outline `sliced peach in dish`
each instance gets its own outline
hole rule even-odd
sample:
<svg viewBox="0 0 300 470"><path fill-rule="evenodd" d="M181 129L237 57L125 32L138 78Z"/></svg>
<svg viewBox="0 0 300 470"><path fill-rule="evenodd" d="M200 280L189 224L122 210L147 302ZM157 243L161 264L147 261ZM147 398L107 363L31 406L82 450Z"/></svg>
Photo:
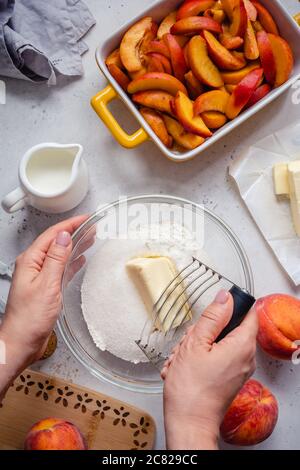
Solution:
<svg viewBox="0 0 300 470"><path fill-rule="evenodd" d="M171 33L177 35L177 34L184 35L193 35L198 33L205 29L206 30L211 31L217 33L221 33L222 29L220 24L211 18L195 16L189 17L178 21L173 25L171 29Z"/></svg>
<svg viewBox="0 0 300 470"><path fill-rule="evenodd" d="M147 71L150 72L164 72L170 74L172 74L172 69L170 61L166 57L161 54L155 53L148 53L148 60Z"/></svg>
<svg viewBox="0 0 300 470"><path fill-rule="evenodd" d="M238 36L233 37L232 35L226 32L219 35L219 40L222 45L228 50L234 50L240 48L244 43L244 39Z"/></svg>
<svg viewBox="0 0 300 470"><path fill-rule="evenodd" d="M194 115L199 115L206 111L216 111L220 112L224 114L225 112L227 103L229 98L229 94L227 92L219 90L215 90L204 93L197 98L194 104Z"/></svg>
<svg viewBox="0 0 300 470"><path fill-rule="evenodd" d="M169 74L163 73L148 73L132 81L129 85L127 90L131 95L140 91L153 90L160 90L165 91L169 93L174 96L180 91L185 94L187 94L187 91L185 87L178 79L173 76Z"/></svg>
<svg viewBox="0 0 300 470"><path fill-rule="evenodd" d="M226 115L220 112L214 111L206 111L201 114L201 117L208 128L214 130L218 129L224 125L227 121L227 119Z"/></svg>
<svg viewBox="0 0 300 470"><path fill-rule="evenodd" d="M152 109L146 108L141 108L140 111L142 115L154 132L159 138L166 147L171 148L173 143L173 139L168 133L166 126L162 117L158 112Z"/></svg>
<svg viewBox="0 0 300 470"><path fill-rule="evenodd" d="M162 39L165 34L170 33L171 28L176 22L177 11L173 11L167 15L162 21L159 26L157 33L157 37L160 41Z"/></svg>
<svg viewBox="0 0 300 470"><path fill-rule="evenodd" d="M224 11L220 9L221 10L210 8L212 9L208 9L204 12L204 16L207 17L212 18L212 19L220 24L222 24L226 16Z"/></svg>
<svg viewBox="0 0 300 470"><path fill-rule="evenodd" d="M243 68L245 62L244 58L240 58L240 55L236 56L225 48L216 38L213 34L206 30L203 32L203 36L207 43L209 55L212 59L216 65L222 69L231 70L237 70Z"/></svg>
<svg viewBox="0 0 300 470"><path fill-rule="evenodd" d="M169 49L165 43L161 40L152 40L154 41L150 41L147 49L147 53L158 53L165 56L165 57L169 59L170 58L170 54Z"/></svg>
<svg viewBox="0 0 300 470"><path fill-rule="evenodd" d="M112 63L107 65L109 71L114 78L121 87L126 91L130 82L130 80L124 71L122 70L116 65Z"/></svg>
<svg viewBox="0 0 300 470"><path fill-rule="evenodd" d="M261 63L264 70L264 73L267 81L273 86L275 82L276 76L276 68L275 59L272 48L270 40L268 35L265 31L261 31L257 33L257 40L260 56Z"/></svg>
<svg viewBox="0 0 300 470"><path fill-rule="evenodd" d="M256 60L259 56L259 51L256 36L252 26L252 24L250 20L248 20L248 22L246 32L244 38L244 52L246 59L251 60Z"/></svg>
<svg viewBox="0 0 300 470"><path fill-rule="evenodd" d="M246 32L248 17L246 9L243 0L238 0L237 4L236 5L233 10L232 20L230 26L229 31L232 35L233 36L237 36L244 37L244 36Z"/></svg>
<svg viewBox="0 0 300 470"><path fill-rule="evenodd" d="M277 26L272 16L268 10L259 2L255 0L253 0L252 3L255 8L256 8L258 16L258 20L265 31L272 34L279 35L279 31Z"/></svg>
<svg viewBox="0 0 300 470"><path fill-rule="evenodd" d="M224 82L226 84L236 85L237 84L249 73L253 70L254 70L261 67L259 60L256 61L239 70L235 71L227 71L221 72L221 75Z"/></svg>
<svg viewBox="0 0 300 470"><path fill-rule="evenodd" d="M201 118L197 116L194 118L193 102L186 95L179 91L176 96L174 101L174 105L177 117L179 121L187 131L203 137L208 137L212 135L211 131L207 127Z"/></svg>
<svg viewBox="0 0 300 470"><path fill-rule="evenodd" d="M136 93L132 96L134 102L145 107L151 108L161 112L165 112L172 115L171 103L173 99L173 95L163 91L151 90L149 91L144 91Z"/></svg>
<svg viewBox="0 0 300 470"><path fill-rule="evenodd" d="M188 49L189 64L193 73L198 80L205 84L214 88L219 88L224 84L220 72L216 66L209 57L208 54L206 41L200 36L194 36L190 41Z"/></svg>
<svg viewBox="0 0 300 470"><path fill-rule="evenodd" d="M174 141L179 145L188 150L192 150L196 148L202 144L206 140L202 137L191 133L186 132L183 126L176 120L166 115L162 115L169 134L173 137Z"/></svg>
<svg viewBox="0 0 300 470"><path fill-rule="evenodd" d="M173 70L175 77L181 81L184 81L184 76L188 69L186 63L183 51L179 45L175 38L172 34L167 34L163 37L164 43L168 46Z"/></svg>
<svg viewBox="0 0 300 470"><path fill-rule="evenodd" d="M124 68L124 66L121 60L120 54L120 50L119 48L115 50L106 58L105 63L107 66L113 64L122 69Z"/></svg>
<svg viewBox="0 0 300 470"><path fill-rule="evenodd" d="M183 2L183 3L180 7L177 12L177 20L192 16L196 16L208 9L213 7L215 3L215 0L187 0Z"/></svg>
<svg viewBox="0 0 300 470"><path fill-rule="evenodd" d="M157 26L153 21L151 17L145 17L133 25L124 35L120 45L120 54L122 62L127 70L130 72L135 72L140 70L144 67L143 58L144 48L146 49L149 42L155 38L157 30Z"/></svg>
<svg viewBox="0 0 300 470"><path fill-rule="evenodd" d="M255 22L257 19L257 11L255 7L251 1L249 0L243 0L244 2L245 7L247 12L248 17L251 22Z"/></svg>
<svg viewBox="0 0 300 470"><path fill-rule="evenodd" d="M192 71L191 70L186 74L185 75L185 82L189 92L189 94L192 99L196 99L204 90L204 88L200 81L196 78Z"/></svg>
<svg viewBox="0 0 300 470"><path fill-rule="evenodd" d="M230 96L226 108L226 114L229 119L234 119L243 109L246 106L252 95L258 86L262 78L263 74L263 69L259 68L252 71L239 83L233 92Z"/></svg>
<svg viewBox="0 0 300 470"><path fill-rule="evenodd" d="M276 76L274 86L279 87L288 80L293 69L294 62L293 53L289 45L286 40L279 36L272 34L268 34L269 40L271 44L272 49L275 61L276 71Z"/></svg>
<svg viewBox="0 0 300 470"><path fill-rule="evenodd" d="M271 86L268 84L263 84L256 89L252 95L246 106L247 108L252 106L255 104L267 95L271 90Z"/></svg>

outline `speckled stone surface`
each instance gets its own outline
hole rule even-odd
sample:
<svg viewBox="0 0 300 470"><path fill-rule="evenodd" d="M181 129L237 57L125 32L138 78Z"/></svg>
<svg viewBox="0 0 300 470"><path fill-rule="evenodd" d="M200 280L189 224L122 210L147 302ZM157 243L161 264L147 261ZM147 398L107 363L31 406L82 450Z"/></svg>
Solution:
<svg viewBox="0 0 300 470"><path fill-rule="evenodd" d="M94 59L94 51L97 45L131 18L153 3L149 0L86 0L97 20L97 24L86 38L91 50L84 56L85 77L76 80L63 82L53 89L16 80L5 80L7 89L7 104L0 106L0 198L17 186L17 171L19 159L28 148L40 142L49 141L65 143L77 141L84 146L84 155L90 170L90 192L82 205L68 215L50 216L29 208L10 216L0 209L0 259L9 263L42 231L50 225L70 215L93 211L99 203L114 201L121 195L135 195L149 193L172 194L193 200L211 209L231 226L243 243L252 265L257 296L275 292L284 292L299 296L299 291L292 286L261 236L227 176L227 167L244 147L280 128L300 118L300 105L292 104L293 89L285 94L196 159L185 164L177 165L165 159L158 149L150 142L133 151L126 151L113 140L90 106L90 98L105 86L105 79L101 76ZM300 383L299 379L300 366L274 361L258 352L258 366L255 376L271 388L279 400L280 410L279 422L273 435L264 443L256 447L263 449L300 449L299 430ZM73 357L58 337L58 349L52 357L37 366L42 370L114 396L146 409L155 418L157 426L156 448L164 448L164 439L161 397L127 392L94 379ZM121 103L114 103L113 108L126 129L135 129L137 125ZM300 10L297 0L283 0L283 4L292 12ZM0 281L0 294L5 295L8 285Z"/></svg>

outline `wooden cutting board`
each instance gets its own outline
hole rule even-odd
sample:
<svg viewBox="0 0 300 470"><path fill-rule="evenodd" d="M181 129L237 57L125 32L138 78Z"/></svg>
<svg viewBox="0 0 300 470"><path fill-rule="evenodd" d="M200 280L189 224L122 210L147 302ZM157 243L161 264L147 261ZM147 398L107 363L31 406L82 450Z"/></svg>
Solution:
<svg viewBox="0 0 300 470"><path fill-rule="evenodd" d="M151 416L139 409L110 397L70 383L55 377L51 377L31 370L26 370L17 378L10 388L0 408L0 449L23 449L25 437L29 429L35 422L48 417L62 418L77 425L87 440L89 449L108 450L153 449L155 433L155 424Z"/></svg>

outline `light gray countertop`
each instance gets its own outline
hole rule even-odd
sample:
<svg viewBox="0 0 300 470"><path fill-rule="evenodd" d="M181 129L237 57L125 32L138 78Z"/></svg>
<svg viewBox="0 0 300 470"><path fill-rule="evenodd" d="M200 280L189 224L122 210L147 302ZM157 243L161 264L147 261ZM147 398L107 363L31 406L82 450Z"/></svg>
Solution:
<svg viewBox="0 0 300 470"><path fill-rule="evenodd" d="M101 203L110 202L122 196L159 193L180 196L204 205L226 221L238 235L248 254L253 271L257 297L276 292L284 292L299 296L299 290L294 288L272 254L248 213L227 175L227 167L243 148L300 117L300 105L292 104L292 90L286 93L207 151L192 161L179 165L168 161L152 143L147 143L135 150L129 151L122 148L116 143L90 106L90 98L107 84L95 64L94 53L96 46L128 20L153 3L149 0L86 0L97 20L97 24L86 38L91 50L83 57L85 77L75 80L71 80L52 88L38 86L22 81L5 79L7 91L7 104L0 106L0 198L17 186L17 175L18 161L27 149L40 142L49 141L64 143L77 141L83 145L85 158L89 166L91 184L89 194L81 206L68 215L91 212ZM258 352L258 366L255 376L272 389L278 399L280 408L279 422L272 436L257 448L266 449L300 449L299 428L300 381L298 377L300 369L288 362L277 362ZM53 357L39 367L44 371L114 396L145 409L155 418L157 425L157 435L156 448L164 448L164 438L161 397L127 392L102 382L90 375L72 356L60 339L59 347ZM29 208L11 216L0 210L0 260L11 262L45 228L66 216L50 216ZM126 124L126 129L136 129L136 123L121 103L115 103L114 107L120 121ZM297 0L283 0L283 4L293 13L300 9ZM0 294L5 294L8 285L0 281Z"/></svg>

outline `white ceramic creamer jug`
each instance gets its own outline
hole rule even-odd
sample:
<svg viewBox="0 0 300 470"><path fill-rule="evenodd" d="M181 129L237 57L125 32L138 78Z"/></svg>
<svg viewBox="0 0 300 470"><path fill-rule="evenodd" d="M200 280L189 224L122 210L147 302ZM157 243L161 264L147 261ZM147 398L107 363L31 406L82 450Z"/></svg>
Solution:
<svg viewBox="0 0 300 470"><path fill-rule="evenodd" d="M79 144L67 144L63 145L54 143L42 143L28 150L22 159L19 166L19 176L20 186L5 197L2 201L2 206L7 212L11 213L21 209L28 204L42 211L50 213L59 213L68 211L74 208L83 200L87 193L88 189L88 172L86 164L82 157L83 147Z"/></svg>

